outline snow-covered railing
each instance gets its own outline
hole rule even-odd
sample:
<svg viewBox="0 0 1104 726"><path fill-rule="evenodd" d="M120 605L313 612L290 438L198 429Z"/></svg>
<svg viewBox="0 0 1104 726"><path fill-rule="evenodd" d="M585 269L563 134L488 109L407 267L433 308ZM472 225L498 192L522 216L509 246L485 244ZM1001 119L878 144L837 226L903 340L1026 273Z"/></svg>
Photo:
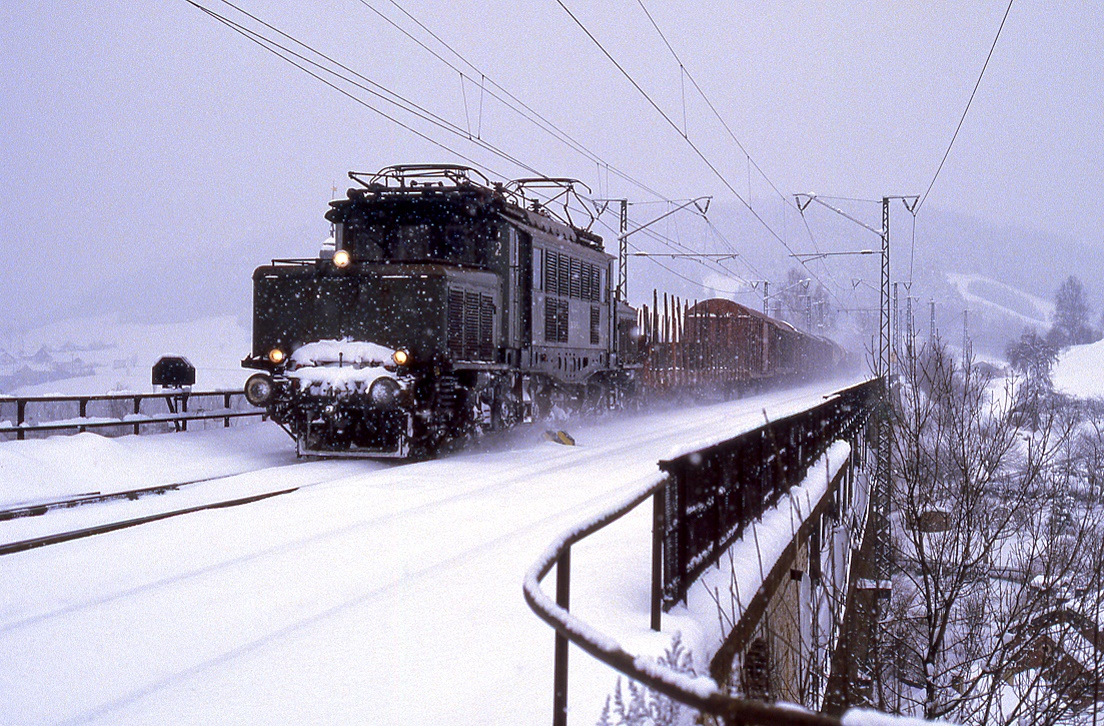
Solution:
<svg viewBox="0 0 1104 726"><path fill-rule="evenodd" d="M263 416L265 412L247 404L242 390L190 391L171 390L157 393L127 393L84 395L33 396L0 396L0 434L14 434L17 440L25 440L27 432L83 432L90 429L112 428L140 434L142 428L154 425L172 425L169 430L186 431L189 421L222 420L224 427L229 427L231 419ZM143 402L165 401L165 413L143 411ZM106 415L89 415L89 404L101 409ZM27 415L29 406L32 414L38 409L36 416Z"/></svg>
<svg viewBox="0 0 1104 726"><path fill-rule="evenodd" d="M620 504L562 534L530 569L524 581L524 597L532 610L556 630L553 711L553 726L565 726L567 710L567 652L569 641L594 657L653 690L700 711L721 717L727 723L766 724L840 724L839 720L819 714L732 697L719 691L714 680L704 677L692 678L622 649L619 644L569 613L571 546L623 517L650 498L653 502L651 629L659 631L661 612L682 598L695 577L741 536L748 524L769 509L788 489L802 481L808 468L838 439L857 436L881 391L881 381L875 380L832 394L824 404L703 449L690 451L660 464L662 472ZM555 565L557 569L556 597L554 601L541 590L540 583ZM751 485L738 477L749 473L759 478ZM758 461L745 461L751 455Z"/></svg>
<svg viewBox="0 0 1104 726"><path fill-rule="evenodd" d="M707 567L715 563L734 541L743 536L746 527L776 505L784 493L803 479L807 470L837 440L856 440L881 389L880 381L872 380L838 392L817 407L773 421L745 434L659 462L660 469L669 475L670 485L665 488L664 520L662 524L664 558L662 599L665 610L685 597L687 589Z"/></svg>

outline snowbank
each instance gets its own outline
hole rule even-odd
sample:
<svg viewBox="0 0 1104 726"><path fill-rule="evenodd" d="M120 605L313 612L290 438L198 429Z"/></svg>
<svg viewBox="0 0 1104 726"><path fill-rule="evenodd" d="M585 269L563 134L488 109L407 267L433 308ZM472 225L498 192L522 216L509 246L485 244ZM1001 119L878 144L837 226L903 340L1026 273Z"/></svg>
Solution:
<svg viewBox="0 0 1104 726"><path fill-rule="evenodd" d="M1091 344L1071 347L1061 354L1052 376L1055 388L1059 391L1078 398L1104 398L1104 340Z"/></svg>

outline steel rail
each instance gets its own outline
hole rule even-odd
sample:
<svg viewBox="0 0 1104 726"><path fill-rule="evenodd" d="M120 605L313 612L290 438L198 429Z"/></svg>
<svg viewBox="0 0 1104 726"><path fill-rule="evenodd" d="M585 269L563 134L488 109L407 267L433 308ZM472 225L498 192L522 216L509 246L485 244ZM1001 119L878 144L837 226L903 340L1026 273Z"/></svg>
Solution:
<svg viewBox="0 0 1104 726"><path fill-rule="evenodd" d="M0 522L27 517L41 516L53 509L67 509L89 504L100 503L117 499L126 499L135 500L143 496L151 494L162 494L169 491L177 491L179 487L198 482L180 482L104 494L99 492L90 492L63 499L59 499L30 503L4 509L0 509Z"/></svg>
<svg viewBox="0 0 1104 726"><path fill-rule="evenodd" d="M236 473L176 482L170 482L153 486L105 493L98 491L82 493L65 498L54 499L24 503L5 509L0 509L0 522L26 517L41 516L53 509L65 509L122 499L134 501L144 496L155 494L159 495L171 491L177 491L183 487L233 478L249 472Z"/></svg>
<svg viewBox="0 0 1104 726"><path fill-rule="evenodd" d="M97 535L206 510L227 508L251 503L296 491L300 488L298 486L271 492L266 492L236 499L199 505L183 509L170 511L142 517L33 538L16 542L0 545L0 556L11 554Z"/></svg>

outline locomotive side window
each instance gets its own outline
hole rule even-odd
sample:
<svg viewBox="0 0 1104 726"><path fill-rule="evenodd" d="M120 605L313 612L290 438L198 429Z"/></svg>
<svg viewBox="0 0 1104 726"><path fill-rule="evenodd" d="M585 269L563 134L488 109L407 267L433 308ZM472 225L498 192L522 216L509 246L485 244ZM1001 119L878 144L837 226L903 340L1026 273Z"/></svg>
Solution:
<svg viewBox="0 0 1104 726"><path fill-rule="evenodd" d="M533 286L536 291L544 291L543 280L543 269L542 261L544 254L544 250L539 249L535 249L532 257L533 263Z"/></svg>

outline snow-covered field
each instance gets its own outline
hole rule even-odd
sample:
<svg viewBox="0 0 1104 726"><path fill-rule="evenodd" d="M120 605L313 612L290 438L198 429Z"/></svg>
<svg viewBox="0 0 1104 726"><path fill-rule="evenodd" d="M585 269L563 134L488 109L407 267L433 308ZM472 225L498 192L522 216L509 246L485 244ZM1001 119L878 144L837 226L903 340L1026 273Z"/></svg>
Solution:
<svg viewBox="0 0 1104 726"><path fill-rule="evenodd" d="M1053 372L1052 379L1057 390L1078 398L1104 398L1104 340L1091 344L1071 347L1062 353Z"/></svg>
<svg viewBox="0 0 1104 726"><path fill-rule="evenodd" d="M197 369L195 390L221 390L240 389L249 373L239 363L250 352L250 331L233 316L205 319L185 323L165 324L125 323L116 315L58 321L27 332L1 343L10 357L28 356L28 361L14 360L6 363L7 375L15 377L23 367L24 377L32 378L34 373L55 379L40 383L17 386L2 393L17 395L84 395L118 391L151 392L151 368L164 354L185 356ZM89 374L63 378L57 370L75 362ZM0 366L0 380L5 376L5 366ZM37 363L31 356L41 357Z"/></svg>
<svg viewBox="0 0 1104 726"><path fill-rule="evenodd" d="M677 450L723 438L819 402L841 382L721 404L569 425L579 445L570 448L540 440L537 431L521 432L490 450L406 465L356 461L295 462L291 441L270 423L230 430L104 440L92 435L0 444L0 494L8 502L217 476L232 477L112 506L111 517L225 494L302 486L293 493L235 508L200 512L107 534L0 557L0 721L16 723L213 723L530 724L550 720L553 632L525 607L520 587L526 570L559 532L618 500L656 472L656 461ZM572 610L636 652L660 654L676 630L699 653L718 644L702 642L709 630L685 613L664 618L664 633L649 632L650 508L644 507L573 548ZM571 722L592 724L617 678L612 671L572 648ZM105 505L93 505L0 524L0 542L16 541L34 530L83 526L102 520Z"/></svg>

